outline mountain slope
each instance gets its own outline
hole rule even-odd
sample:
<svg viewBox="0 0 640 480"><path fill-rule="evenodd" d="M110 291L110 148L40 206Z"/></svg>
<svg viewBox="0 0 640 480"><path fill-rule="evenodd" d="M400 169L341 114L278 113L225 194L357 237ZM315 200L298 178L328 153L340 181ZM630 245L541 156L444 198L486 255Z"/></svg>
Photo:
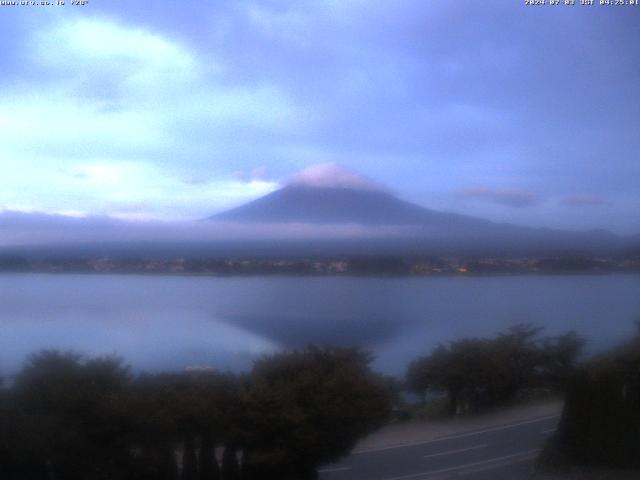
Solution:
<svg viewBox="0 0 640 480"><path fill-rule="evenodd" d="M247 224L281 224L294 223L324 225L357 224L372 227L409 227L400 229L395 236L384 241L384 245L375 248L393 251L405 251L419 249L432 251L436 249L453 253L482 251L487 254L523 254L557 252L611 252L620 249L624 240L608 231L597 230L582 232L517 226L510 224L501 224L469 216L432 210L404 201L381 189L366 188L319 186L294 183L251 202L208 218L213 221ZM359 243L364 246L368 241L362 238Z"/></svg>
<svg viewBox="0 0 640 480"><path fill-rule="evenodd" d="M352 188L312 187L301 185L290 185L241 206L210 217L211 220L255 223L294 223L333 224L354 223L373 226L392 225L411 225L424 227L443 228L467 226L479 227L493 225L488 221L462 215L434 211L402 200L384 191L356 189Z"/></svg>

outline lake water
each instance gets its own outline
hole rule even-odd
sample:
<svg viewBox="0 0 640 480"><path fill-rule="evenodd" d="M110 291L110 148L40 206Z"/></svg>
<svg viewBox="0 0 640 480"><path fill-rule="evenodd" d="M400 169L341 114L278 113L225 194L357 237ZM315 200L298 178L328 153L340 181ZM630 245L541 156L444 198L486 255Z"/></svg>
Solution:
<svg viewBox="0 0 640 480"><path fill-rule="evenodd" d="M224 370L248 369L254 357L283 348L304 346L309 343L362 346L376 353L375 368L386 373L401 374L410 360L429 351L438 343L466 336L490 336L514 324L528 321L543 326L550 335L573 329L588 337L590 351L603 349L629 338L635 330L634 320L640 319L640 276L623 275L589 276L442 277L418 278L290 277L232 277L226 278L165 276L0 274L0 373L14 372L29 353L45 348L73 349L88 354L119 354L137 370L179 369L194 365L209 365Z"/></svg>

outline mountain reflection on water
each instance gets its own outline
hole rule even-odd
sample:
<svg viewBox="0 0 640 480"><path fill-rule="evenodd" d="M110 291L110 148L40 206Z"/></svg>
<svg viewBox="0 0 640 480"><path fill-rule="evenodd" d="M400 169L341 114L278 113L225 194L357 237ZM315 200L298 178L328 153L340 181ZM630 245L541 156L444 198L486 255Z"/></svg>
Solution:
<svg viewBox="0 0 640 480"><path fill-rule="evenodd" d="M452 277L426 278L236 277L225 278L100 275L27 275L0 274L0 371L15 371L28 353L44 348L72 349L89 354L121 354L136 370L181 369L193 365L208 365L224 370L246 370L257 356L282 348L300 347L310 343L362 346L376 353L375 368L387 373L402 374L408 362L440 343L465 336L490 336L516 323L531 322L543 326L550 335L573 329L587 337L589 351L596 351L621 341L634 332L633 321L640 317L640 277L619 275L585 276Z"/></svg>

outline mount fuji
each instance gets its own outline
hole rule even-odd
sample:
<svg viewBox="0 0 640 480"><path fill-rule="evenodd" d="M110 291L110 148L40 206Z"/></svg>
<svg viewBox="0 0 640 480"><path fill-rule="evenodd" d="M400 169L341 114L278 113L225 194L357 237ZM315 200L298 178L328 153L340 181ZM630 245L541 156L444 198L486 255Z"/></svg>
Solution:
<svg viewBox="0 0 640 480"><path fill-rule="evenodd" d="M210 217L209 220L252 223L357 224L371 226L411 226L441 229L472 227L477 228L487 227L494 224L488 221L468 216L432 210L400 199L382 186L361 175L335 164L326 164L309 168L293 176L284 187L254 201Z"/></svg>
<svg viewBox="0 0 640 480"><path fill-rule="evenodd" d="M533 251L607 251L618 247L621 238L609 232L601 230L583 232L524 227L495 222L471 216L434 210L400 199L383 186L359 174L335 164L326 164L309 168L290 178L282 188L248 203L212 216L206 220L245 224L296 224L329 225L354 224L372 228L383 227L398 227L398 233L392 241L397 248L430 249L460 251L481 250L487 252L506 253L529 253Z"/></svg>

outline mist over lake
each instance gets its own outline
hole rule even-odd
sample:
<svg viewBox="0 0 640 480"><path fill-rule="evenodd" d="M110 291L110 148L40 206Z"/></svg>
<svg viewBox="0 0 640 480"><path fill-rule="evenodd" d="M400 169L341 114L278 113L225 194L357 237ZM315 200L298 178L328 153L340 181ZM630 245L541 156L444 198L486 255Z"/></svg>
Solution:
<svg viewBox="0 0 640 480"><path fill-rule="evenodd" d="M4 274L0 276L0 373L15 371L29 353L45 348L71 349L90 354L115 354L123 356L136 370L177 369L198 365L238 371L247 369L256 357L279 349L301 347L308 344L357 345L375 352L374 367L383 372L401 375L408 362L440 343L466 336L491 336L513 324L527 322L543 326L549 335L573 329L587 337L589 353L620 343L634 333L633 321L640 318L640 277L632 275L397 278L321 277L229 277L225 278L164 276Z"/></svg>

